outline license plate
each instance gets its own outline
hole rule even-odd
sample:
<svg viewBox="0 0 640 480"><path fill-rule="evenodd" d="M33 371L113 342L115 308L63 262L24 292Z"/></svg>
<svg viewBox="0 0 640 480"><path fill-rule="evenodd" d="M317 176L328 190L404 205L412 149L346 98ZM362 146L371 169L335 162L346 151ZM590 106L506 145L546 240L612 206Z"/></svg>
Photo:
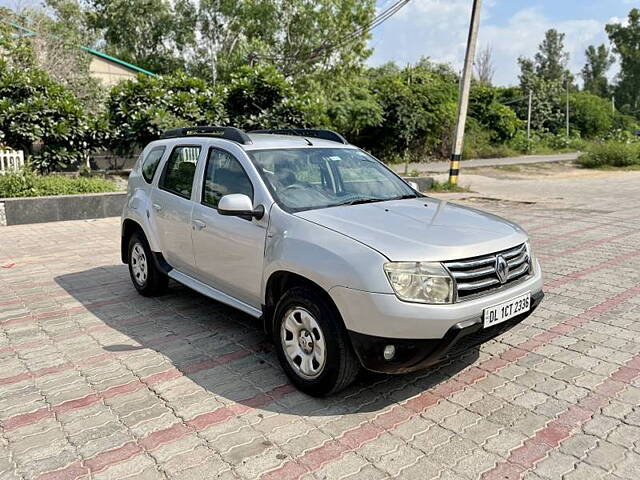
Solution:
<svg viewBox="0 0 640 480"><path fill-rule="evenodd" d="M502 303L485 309L483 317L484 323L484 329L506 321L516 316L529 311L530 307L530 292L527 293Z"/></svg>

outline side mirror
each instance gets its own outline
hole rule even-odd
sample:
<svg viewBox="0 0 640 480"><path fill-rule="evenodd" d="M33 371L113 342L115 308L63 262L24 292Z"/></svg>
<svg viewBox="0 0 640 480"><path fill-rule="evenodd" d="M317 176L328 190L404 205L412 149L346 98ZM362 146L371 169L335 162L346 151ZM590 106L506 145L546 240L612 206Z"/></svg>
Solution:
<svg viewBox="0 0 640 480"><path fill-rule="evenodd" d="M417 183L412 181L407 181L408 185L416 191L419 191L419 187Z"/></svg>
<svg viewBox="0 0 640 480"><path fill-rule="evenodd" d="M218 213L227 216L236 216L240 217L261 219L264 215L264 207L260 205L254 209L251 199L247 195L241 194L230 194L222 197L219 202L218 207Z"/></svg>

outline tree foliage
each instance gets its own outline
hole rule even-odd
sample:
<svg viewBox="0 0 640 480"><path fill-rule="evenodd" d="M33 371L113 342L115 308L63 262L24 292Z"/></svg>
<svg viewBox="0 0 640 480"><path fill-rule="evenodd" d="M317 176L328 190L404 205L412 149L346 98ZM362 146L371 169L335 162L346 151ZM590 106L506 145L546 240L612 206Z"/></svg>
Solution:
<svg viewBox="0 0 640 480"><path fill-rule="evenodd" d="M495 67L493 59L493 50L491 45L487 45L477 53L474 65L477 80L480 85L488 87L492 86L493 78L495 74Z"/></svg>
<svg viewBox="0 0 640 480"><path fill-rule="evenodd" d="M454 123L457 93L457 85L448 81L444 75L432 71L424 66L407 67L401 70L394 65L387 65L370 71L372 89L382 107L383 117L382 124L365 127L358 137L358 141L365 145L375 153L389 159L398 158L415 158L439 153L442 148L449 149L449 136Z"/></svg>
<svg viewBox="0 0 640 480"><path fill-rule="evenodd" d="M221 94L224 98L224 106L232 124L241 128L250 129L296 127L310 127L323 123L324 104L320 99L309 94L299 94L291 83L273 65L262 65L254 68L246 66L240 68L231 77L229 84L221 89Z"/></svg>
<svg viewBox="0 0 640 480"><path fill-rule="evenodd" d="M108 53L157 73L168 73L183 69L203 78L228 80L233 72L240 66L265 61L273 64L286 75L302 75L321 70L347 70L359 67L370 52L367 46L369 36L365 29L375 14L375 0L289 0L285 1L263 0L247 0L240 2L233 0L143 0L132 2L125 0L89 0L86 12L87 23L104 41Z"/></svg>
<svg viewBox="0 0 640 480"><path fill-rule="evenodd" d="M534 62L536 74L548 81L560 82L567 78L572 78L571 73L567 70L567 66L569 59L569 55L564 46L565 33L561 33L554 29L550 29L545 33L545 37L539 46L539 50L534 57Z"/></svg>
<svg viewBox="0 0 640 480"><path fill-rule="evenodd" d="M614 118L610 102L596 95L586 92L576 92L571 94L570 99L571 123L580 133L584 138L592 138L601 137L610 132L613 126Z"/></svg>
<svg viewBox="0 0 640 480"><path fill-rule="evenodd" d="M608 71L615 62L615 58L611 55L609 49L603 44L597 47L592 45L587 48L585 55L587 60L585 65L582 70L582 75L584 82L584 90L602 97L607 97L610 93L610 89L608 79L606 75Z"/></svg>
<svg viewBox="0 0 640 480"><path fill-rule="evenodd" d="M43 173L82 164L88 159L88 155L102 144L108 134L97 125L99 121L89 116L82 104L70 90L52 80L46 72L35 68L22 70L6 68L0 69L0 141L13 148L24 150L34 167Z"/></svg>
<svg viewBox="0 0 640 480"><path fill-rule="evenodd" d="M156 139L167 129L185 126L224 124L228 121L221 98L204 80L182 74L159 77L139 75L137 80L123 82L112 88L106 104L106 117L113 136L110 145L115 152L122 155L129 155L142 148L149 142Z"/></svg>
<svg viewBox="0 0 640 480"><path fill-rule="evenodd" d="M573 81L573 77L566 67L569 57L564 48L564 34L554 29L546 31L545 38L539 46L539 50L535 55L533 60L522 57L518 59L521 70L520 77L520 88L525 95L532 91L534 107L532 111L532 128L543 131L550 131L554 133L561 129L564 109L564 92ZM517 108L520 118L526 118L525 106L521 103Z"/></svg>
<svg viewBox="0 0 640 480"><path fill-rule="evenodd" d="M186 0L180 0L173 2L166 0L88 0L88 7L85 12L87 25L103 40L106 52L116 57L156 73L168 73L184 67L180 52L186 48L187 44L195 42L195 36L190 19L176 14ZM182 12L189 11L183 8Z"/></svg>
<svg viewBox="0 0 640 480"><path fill-rule="evenodd" d="M469 115L477 121L479 125L486 129L490 135L490 140L495 143L500 143L505 142L513 138L520 127L522 123L517 117L514 110L505 105L501 104L498 100L498 93L495 89L483 86L479 86L472 89L470 94Z"/></svg>
<svg viewBox="0 0 640 480"><path fill-rule="evenodd" d="M640 9L634 8L629 13L627 25L617 24L610 24L606 26L606 31L613 45L614 52L618 55L620 62L620 71L615 91L616 98L620 106L628 113L632 113L640 118Z"/></svg>

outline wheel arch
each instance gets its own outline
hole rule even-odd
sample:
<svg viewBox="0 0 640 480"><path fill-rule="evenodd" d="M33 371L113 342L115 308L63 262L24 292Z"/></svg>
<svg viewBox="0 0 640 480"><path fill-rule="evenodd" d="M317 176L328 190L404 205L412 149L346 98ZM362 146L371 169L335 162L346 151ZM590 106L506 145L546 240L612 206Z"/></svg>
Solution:
<svg viewBox="0 0 640 480"><path fill-rule="evenodd" d="M266 283L263 310L263 324L266 334L271 335L273 331L273 327L275 308L278 302L285 292L295 287L305 287L313 290L320 294L328 303L342 323L344 328L344 322L336 304L327 290L314 281L298 273L287 270L278 270L271 273Z"/></svg>
<svg viewBox="0 0 640 480"><path fill-rule="evenodd" d="M129 240L134 233L139 232L146 237L144 230L140 224L134 220L127 218L122 222L121 237L121 259L123 263L127 264L129 259L128 256L129 255L128 250Z"/></svg>

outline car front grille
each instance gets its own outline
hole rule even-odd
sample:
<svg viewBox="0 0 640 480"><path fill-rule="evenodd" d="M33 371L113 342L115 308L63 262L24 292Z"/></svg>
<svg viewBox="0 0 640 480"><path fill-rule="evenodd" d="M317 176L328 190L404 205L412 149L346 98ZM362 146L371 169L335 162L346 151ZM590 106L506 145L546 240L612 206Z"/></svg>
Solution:
<svg viewBox="0 0 640 480"><path fill-rule="evenodd" d="M458 301L468 300L512 286L529 277L531 270L530 258L525 243L516 247L501 251L492 254L460 260L444 262L444 266L448 269L455 280L457 289L457 297ZM501 255L509 266L506 282L501 282L496 271L497 257Z"/></svg>

